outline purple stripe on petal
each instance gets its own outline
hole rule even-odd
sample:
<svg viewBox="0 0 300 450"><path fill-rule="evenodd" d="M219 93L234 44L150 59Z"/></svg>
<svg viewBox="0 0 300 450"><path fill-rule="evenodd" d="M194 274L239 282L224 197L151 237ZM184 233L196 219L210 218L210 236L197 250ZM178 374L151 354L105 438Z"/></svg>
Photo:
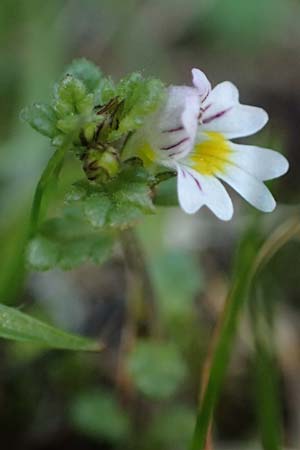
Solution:
<svg viewBox="0 0 300 450"><path fill-rule="evenodd" d="M205 112L213 105L211 104L206 105L203 109L203 107L200 108L200 113L199 111L198 119L200 119Z"/></svg>
<svg viewBox="0 0 300 450"><path fill-rule="evenodd" d="M201 108L201 109L203 113L207 111L212 105L211 103L207 105L203 108Z"/></svg>
<svg viewBox="0 0 300 450"><path fill-rule="evenodd" d="M197 178L196 178L191 174L189 175L192 177L200 191L202 191L202 188L200 183Z"/></svg>
<svg viewBox="0 0 300 450"><path fill-rule="evenodd" d="M207 124L211 122L216 119L220 118L221 117L232 109L232 107L230 107L215 114L205 119L203 119L202 123L205 124Z"/></svg>
<svg viewBox="0 0 300 450"><path fill-rule="evenodd" d="M171 129L163 130L162 133L170 133L174 132L181 131L184 129L183 126L179 126L179 127Z"/></svg>
<svg viewBox="0 0 300 450"><path fill-rule="evenodd" d="M208 89L204 95L203 99L202 97L202 102L204 102L207 98L210 93L210 89Z"/></svg>
<svg viewBox="0 0 300 450"><path fill-rule="evenodd" d="M188 171L185 171L184 169L180 169L182 170L182 173L185 179L187 174L193 179L196 184L198 188L202 193L202 190L203 192L202 187L199 181L193 174Z"/></svg>
<svg viewBox="0 0 300 450"><path fill-rule="evenodd" d="M169 150L179 146L180 145L185 142L189 140L189 137L186 137L184 138L178 142L174 144L164 147L161 147L161 150Z"/></svg>

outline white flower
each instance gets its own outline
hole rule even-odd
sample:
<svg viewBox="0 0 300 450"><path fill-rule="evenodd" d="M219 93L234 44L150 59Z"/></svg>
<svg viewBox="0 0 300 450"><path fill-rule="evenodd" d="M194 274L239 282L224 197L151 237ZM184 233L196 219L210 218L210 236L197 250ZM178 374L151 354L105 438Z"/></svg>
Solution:
<svg viewBox="0 0 300 450"><path fill-rule="evenodd" d="M258 147L233 143L229 139L248 136L260 130L268 121L268 114L261 108L240 104L238 89L231 83L226 81L219 84L213 89L203 72L197 69L192 69L194 87L177 86L169 88L167 98L163 106L151 116L147 123L137 134L139 153L146 162L153 162L176 170L179 204L186 213L193 214L205 205L221 220L230 220L233 214L233 204L221 180L228 184L253 206L265 212L271 212L276 206L274 198L263 182L283 175L288 169L288 160L276 151Z"/></svg>

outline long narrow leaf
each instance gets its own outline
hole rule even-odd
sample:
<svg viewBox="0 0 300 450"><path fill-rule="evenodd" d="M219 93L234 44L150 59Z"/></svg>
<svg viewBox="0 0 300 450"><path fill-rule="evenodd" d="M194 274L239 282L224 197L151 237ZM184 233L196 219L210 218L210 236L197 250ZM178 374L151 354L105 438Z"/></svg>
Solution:
<svg viewBox="0 0 300 450"><path fill-rule="evenodd" d="M205 390L197 417L194 433L190 449L193 450L204 450L207 436L211 421L228 364L231 349L236 333L239 315L244 305L256 275L265 266L272 256L290 240L300 233L300 219L297 217L288 220L281 226L277 228L274 232L259 249L257 236L249 234L243 241L238 254L236 264L236 271L233 284L226 300L226 305L221 325L212 360L208 382Z"/></svg>
<svg viewBox="0 0 300 450"><path fill-rule="evenodd" d="M255 288L255 294L252 299L252 303L250 307L256 354L255 362L256 368L257 408L263 446L264 450L281 450L282 446L280 405L280 401L278 397L278 374L275 360L274 335L273 325L274 307L273 300L268 297L268 302L265 301L261 291Z"/></svg>
<svg viewBox="0 0 300 450"><path fill-rule="evenodd" d="M29 342L47 346L47 347L61 349L87 351L97 351L101 350L102 346L100 343L95 341L68 333L49 325L26 314L21 312L17 309L0 304L0 337L13 340Z"/></svg>
<svg viewBox="0 0 300 450"><path fill-rule="evenodd" d="M251 267L255 258L257 247L257 240L254 233L250 232L241 243L236 260L236 273L234 278L234 282L226 300L226 307L223 314L222 323L212 360L209 378L203 397L198 414L192 443L191 450L200 450L204 449L212 416L222 384L225 372L227 367L231 349L237 326L239 314L244 304L248 290L250 279Z"/></svg>

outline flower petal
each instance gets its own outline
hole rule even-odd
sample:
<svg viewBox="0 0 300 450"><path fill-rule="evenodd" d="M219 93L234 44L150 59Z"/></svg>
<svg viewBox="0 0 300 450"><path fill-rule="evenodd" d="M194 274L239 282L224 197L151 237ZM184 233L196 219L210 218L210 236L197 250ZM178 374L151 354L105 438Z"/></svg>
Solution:
<svg viewBox="0 0 300 450"><path fill-rule="evenodd" d="M233 143L230 143L230 147L232 151L230 154L230 158L233 164L237 165L241 169L258 179L264 181L276 178L288 172L289 164L286 158L278 152L269 149L247 145L241 145Z"/></svg>
<svg viewBox="0 0 300 450"><path fill-rule="evenodd" d="M178 195L180 205L184 211L191 214L197 211L201 206L206 205L220 220L231 220L233 213L233 206L230 197L222 184L216 177L203 175L188 167L182 165L177 167L178 173Z"/></svg>
<svg viewBox="0 0 300 450"><path fill-rule="evenodd" d="M231 82L223 82L215 87L208 96L203 105L203 111L201 117L201 122L199 128L200 131L212 131L221 133L228 138L234 138L247 136L255 133L261 129L268 122L268 115L262 108L246 105L239 104L239 96L237 88Z"/></svg>
<svg viewBox="0 0 300 450"><path fill-rule="evenodd" d="M233 215L233 205L231 200L225 188L219 180L213 176L198 175L200 180L203 188L205 199L205 204L218 218L222 220L227 221L231 219Z"/></svg>
<svg viewBox="0 0 300 450"><path fill-rule="evenodd" d="M236 166L229 166L226 172L219 173L218 177L230 185L234 189L247 201L252 205L258 209L265 212L270 212L274 210L276 203L272 195L266 186L262 182L246 172L242 170Z"/></svg>
<svg viewBox="0 0 300 450"><path fill-rule="evenodd" d="M165 103L158 111L153 114L149 118L145 127L142 131L145 135L145 139L153 150L156 152L161 160L172 158L182 157L189 153L193 147L198 125L198 116L200 105L200 100L196 89L183 86L173 86L168 89L167 98Z"/></svg>
<svg viewBox="0 0 300 450"><path fill-rule="evenodd" d="M216 112L208 116L208 111L206 112L206 116L203 116L203 121L199 128L203 131L212 131L221 133L228 138L236 138L248 136L254 134L264 127L268 120L268 114L261 108L251 106L238 104L227 109L220 109Z"/></svg>
<svg viewBox="0 0 300 450"><path fill-rule="evenodd" d="M218 84L213 88L208 97L205 104L219 104L228 107L238 103L239 101L239 92L236 86L232 83L228 81L225 81Z"/></svg>
<svg viewBox="0 0 300 450"><path fill-rule="evenodd" d="M188 169L183 166L177 165L177 187L179 204L184 211L189 214L192 214L196 212L202 207L204 203L203 198L202 187L197 178L192 175Z"/></svg>
<svg viewBox="0 0 300 450"><path fill-rule="evenodd" d="M196 68L193 68L192 71L193 84L197 89L200 96L201 101L204 101L207 97L211 90L211 84L204 73L200 70Z"/></svg>

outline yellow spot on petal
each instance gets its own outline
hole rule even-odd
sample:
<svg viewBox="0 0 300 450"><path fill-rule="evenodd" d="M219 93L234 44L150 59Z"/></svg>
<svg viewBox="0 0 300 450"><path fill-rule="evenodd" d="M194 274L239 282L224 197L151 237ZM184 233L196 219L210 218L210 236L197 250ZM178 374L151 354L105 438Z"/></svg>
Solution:
<svg viewBox="0 0 300 450"><path fill-rule="evenodd" d="M138 152L138 156L142 159L145 166L146 167L152 165L157 158L157 156L155 152L152 148L148 143L144 143L139 147Z"/></svg>
<svg viewBox="0 0 300 450"><path fill-rule="evenodd" d="M230 162L229 157L231 150L228 142L221 133L213 132L206 132L207 139L195 145L194 150L190 156L190 160L194 169L202 174L207 175L213 175L219 172L224 172L226 165Z"/></svg>

